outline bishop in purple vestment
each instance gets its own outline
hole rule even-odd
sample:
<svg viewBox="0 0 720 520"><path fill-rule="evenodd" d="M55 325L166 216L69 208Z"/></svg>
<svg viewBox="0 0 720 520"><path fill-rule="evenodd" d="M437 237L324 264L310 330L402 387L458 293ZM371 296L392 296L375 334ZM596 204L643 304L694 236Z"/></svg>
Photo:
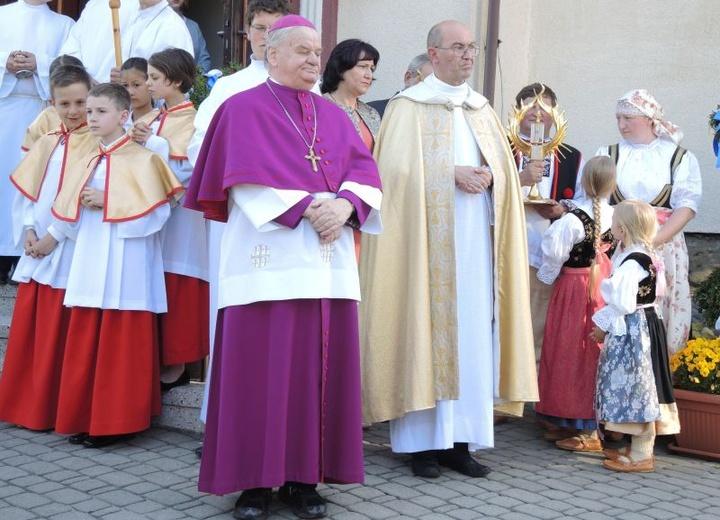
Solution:
<svg viewBox="0 0 720 520"><path fill-rule="evenodd" d="M234 510L235 518L258 518L266 515L273 487L280 487L279 495L303 519L324 516L325 504L314 488L318 482L355 483L363 481L361 403L357 302L360 297L352 227L371 233L381 232L379 212L382 193L376 164L343 110L309 91L320 74L320 39L310 21L290 14L278 20L268 34L267 51L270 79L257 87L231 97L218 110L207 132L186 196L185 206L204 212L207 218L226 222L220 254L219 312L214 353L207 422L198 489L218 495L243 490Z"/></svg>

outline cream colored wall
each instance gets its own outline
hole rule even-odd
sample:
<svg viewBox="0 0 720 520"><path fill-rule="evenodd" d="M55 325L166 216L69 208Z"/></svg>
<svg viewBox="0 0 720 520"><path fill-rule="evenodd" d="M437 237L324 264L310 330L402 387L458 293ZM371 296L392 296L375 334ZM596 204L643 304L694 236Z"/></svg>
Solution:
<svg viewBox="0 0 720 520"><path fill-rule="evenodd" d="M456 0L441 2L434 0L398 0L390 2L386 0L339 0L338 11L338 42L350 38L358 38L370 43L378 49L381 56L378 69L375 74L376 80L364 100L382 99L389 97L402 87L402 79L410 60L417 55L426 51L426 39L429 29L437 22L448 19L458 20L475 29L479 24L478 12L483 2L468 0Z"/></svg>
<svg viewBox="0 0 720 520"><path fill-rule="evenodd" d="M501 0L499 65L502 70L502 84L498 75L497 92L502 93L495 105L504 120L514 96L521 87L536 80L547 83L555 90L570 122L568 141L588 156L594 155L599 146L616 142L619 138L615 123L614 110L617 98L632 88L646 88L652 92L665 109L666 117L684 130L683 145L697 156L703 173L704 198L697 218L688 225L688 231L720 233L720 213L715 208L714 195L720 188L720 176L717 171L706 116L720 101L715 74L719 56L715 16L717 0L695 0L691 2L605 0L601 2L585 0Z"/></svg>

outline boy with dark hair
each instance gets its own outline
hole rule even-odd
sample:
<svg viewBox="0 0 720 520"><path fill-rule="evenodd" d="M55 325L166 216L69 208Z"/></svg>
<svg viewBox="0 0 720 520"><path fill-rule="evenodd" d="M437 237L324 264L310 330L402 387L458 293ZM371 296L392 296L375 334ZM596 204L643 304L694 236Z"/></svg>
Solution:
<svg viewBox="0 0 720 520"><path fill-rule="evenodd" d="M87 131L85 103L90 86L90 78L83 68L72 66L59 66L50 77L51 101L60 121L54 132L46 133L37 140L9 179L18 190L13 206L14 236L16 244L25 248L12 278L19 284L5 361L0 382L0 419L35 430L54 429L62 364L71 309L62 306L74 244L52 221L51 207L68 167L97 147L97 140ZM58 247L46 253L36 249L37 239L49 236L59 243Z"/></svg>
<svg viewBox="0 0 720 520"><path fill-rule="evenodd" d="M131 140L124 130L130 107L130 95L121 85L105 83L92 88L87 97L87 117L90 130L100 141L99 148L88 154L69 170L52 209L54 216L76 235L75 253L71 264L64 304L73 308L68 330L66 351L62 370L56 431L71 434L70 442L96 448L113 444L149 427L151 415L160 413L158 353L156 314L167 310L159 232L170 214L170 204L184 189L162 158ZM55 244L50 240L43 247L52 248Z"/></svg>

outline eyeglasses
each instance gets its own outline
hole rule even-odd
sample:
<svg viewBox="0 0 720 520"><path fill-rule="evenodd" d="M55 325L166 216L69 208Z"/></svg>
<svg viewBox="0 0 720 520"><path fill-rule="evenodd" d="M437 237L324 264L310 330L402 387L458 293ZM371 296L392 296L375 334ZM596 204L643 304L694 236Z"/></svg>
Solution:
<svg viewBox="0 0 720 520"><path fill-rule="evenodd" d="M254 30L260 32L265 32L269 31L270 26L260 25L252 25L249 27Z"/></svg>
<svg viewBox="0 0 720 520"><path fill-rule="evenodd" d="M451 50L455 56L462 57L469 51L473 56L478 56L479 52L479 48L474 44L468 45L463 45L457 44L450 47L435 47L436 49Z"/></svg>

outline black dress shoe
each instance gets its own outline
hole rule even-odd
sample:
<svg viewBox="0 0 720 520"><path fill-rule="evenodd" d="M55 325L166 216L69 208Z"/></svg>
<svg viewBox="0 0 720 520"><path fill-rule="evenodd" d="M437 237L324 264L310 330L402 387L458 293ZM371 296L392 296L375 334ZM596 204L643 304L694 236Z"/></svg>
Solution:
<svg viewBox="0 0 720 520"><path fill-rule="evenodd" d="M93 448L95 449L110 446L131 439L135 434L119 434L117 435L89 436L84 440L83 445L87 448Z"/></svg>
<svg viewBox="0 0 720 520"><path fill-rule="evenodd" d="M160 386L161 384L161 392L164 393L170 390L175 387L188 385L190 382L190 375L186 368L182 373L177 380L169 383L165 383L161 381Z"/></svg>
<svg viewBox="0 0 720 520"><path fill-rule="evenodd" d="M288 482L279 488L278 493L278 497L282 502L292 506L293 513L300 518L309 519L322 518L326 516L326 501L316 492L316 485L307 484L292 482Z"/></svg>
<svg viewBox="0 0 720 520"><path fill-rule="evenodd" d="M424 478L439 478L441 475L441 471L438 463L437 452L433 450L411 453L411 467L413 475Z"/></svg>
<svg viewBox="0 0 720 520"><path fill-rule="evenodd" d="M440 465L450 468L464 475L475 478L484 477L491 472L490 468L479 463L472 458L469 452L467 443L456 443L454 448L446 450L442 450L438 451L437 459Z"/></svg>
<svg viewBox="0 0 720 520"><path fill-rule="evenodd" d="M271 489L267 488L254 488L243 491L236 502L233 512L233 517L240 520L245 520L262 519L266 518L271 500Z"/></svg>
<svg viewBox="0 0 720 520"><path fill-rule="evenodd" d="M69 443L77 445L82 444L88 439L89 435L89 434L85 432L81 432L70 436L68 438Z"/></svg>
<svg viewBox="0 0 720 520"><path fill-rule="evenodd" d="M202 445L193 450L198 459L202 459L203 447Z"/></svg>

